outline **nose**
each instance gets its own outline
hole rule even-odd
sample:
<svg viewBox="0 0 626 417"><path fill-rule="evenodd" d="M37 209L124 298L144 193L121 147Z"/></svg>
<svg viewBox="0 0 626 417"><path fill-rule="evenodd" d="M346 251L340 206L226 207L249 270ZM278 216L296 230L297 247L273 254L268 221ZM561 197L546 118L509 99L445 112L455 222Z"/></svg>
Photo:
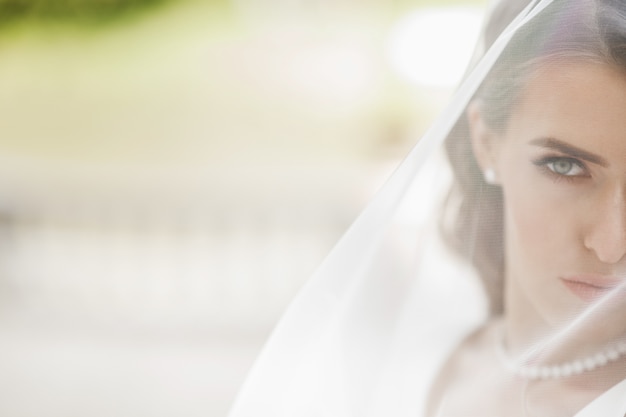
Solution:
<svg viewBox="0 0 626 417"><path fill-rule="evenodd" d="M603 263L614 264L626 257L626 196L623 190L619 189L612 193L604 199L605 204L600 205L585 215L592 216L590 229L585 237L584 242L586 248L595 253L596 257Z"/></svg>

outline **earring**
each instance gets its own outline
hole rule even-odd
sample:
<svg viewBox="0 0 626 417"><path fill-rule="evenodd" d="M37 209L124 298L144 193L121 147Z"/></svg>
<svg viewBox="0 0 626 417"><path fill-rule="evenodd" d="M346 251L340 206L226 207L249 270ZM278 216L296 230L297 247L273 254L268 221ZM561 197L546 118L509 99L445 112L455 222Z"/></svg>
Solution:
<svg viewBox="0 0 626 417"><path fill-rule="evenodd" d="M495 171L491 168L486 168L483 173L483 176L486 183L492 185L497 184L497 179Z"/></svg>

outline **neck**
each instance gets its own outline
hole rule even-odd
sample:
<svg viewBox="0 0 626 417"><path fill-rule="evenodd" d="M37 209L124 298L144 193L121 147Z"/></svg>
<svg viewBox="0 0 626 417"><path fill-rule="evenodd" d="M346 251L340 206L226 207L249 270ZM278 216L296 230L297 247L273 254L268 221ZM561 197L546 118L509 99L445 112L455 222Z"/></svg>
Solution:
<svg viewBox="0 0 626 417"><path fill-rule="evenodd" d="M516 287L517 280L507 279L507 283L505 291L505 312L503 318L503 332L504 342L509 353L514 356L519 356L527 354L537 343L537 341L545 340L551 333L551 327L538 313L534 307L526 297L519 297L523 293L523 289Z"/></svg>

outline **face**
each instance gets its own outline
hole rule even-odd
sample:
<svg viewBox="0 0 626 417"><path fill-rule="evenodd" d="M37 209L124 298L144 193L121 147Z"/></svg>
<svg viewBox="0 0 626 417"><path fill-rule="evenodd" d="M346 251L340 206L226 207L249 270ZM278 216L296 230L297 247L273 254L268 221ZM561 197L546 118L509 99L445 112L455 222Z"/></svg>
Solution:
<svg viewBox="0 0 626 417"><path fill-rule="evenodd" d="M474 126L474 146L481 166L495 169L498 184L502 187L505 209L506 315L525 337L534 337L564 325L587 311L573 333L577 339L583 338L590 352L626 334L626 202L626 74L604 64L576 62L556 65L546 64L536 71L513 109L505 133L497 134Z"/></svg>

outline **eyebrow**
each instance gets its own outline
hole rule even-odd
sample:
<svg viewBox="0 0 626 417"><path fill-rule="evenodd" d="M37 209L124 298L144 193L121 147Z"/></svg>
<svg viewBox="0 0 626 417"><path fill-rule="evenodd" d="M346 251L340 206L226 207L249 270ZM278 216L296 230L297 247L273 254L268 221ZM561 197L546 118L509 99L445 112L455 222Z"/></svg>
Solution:
<svg viewBox="0 0 626 417"><path fill-rule="evenodd" d="M530 143L534 145L559 151L569 156L581 159L604 167L608 167L608 161L604 158L598 155L589 152L571 145L567 143L554 138L539 138L531 141Z"/></svg>

